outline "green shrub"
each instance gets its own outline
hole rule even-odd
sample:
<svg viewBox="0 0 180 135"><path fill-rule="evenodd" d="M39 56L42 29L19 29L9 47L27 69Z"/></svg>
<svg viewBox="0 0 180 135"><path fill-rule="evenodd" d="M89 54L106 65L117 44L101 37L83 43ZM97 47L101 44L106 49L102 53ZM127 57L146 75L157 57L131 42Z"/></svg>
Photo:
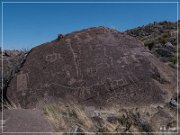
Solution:
<svg viewBox="0 0 180 135"><path fill-rule="evenodd" d="M170 61L175 65L175 63L176 65L178 61L177 60L177 56L172 56Z"/></svg>
<svg viewBox="0 0 180 135"><path fill-rule="evenodd" d="M148 47L149 50L151 50L155 44L154 42L148 42L150 43L145 43L145 46Z"/></svg>
<svg viewBox="0 0 180 135"><path fill-rule="evenodd" d="M164 45L167 41L167 39L163 37L159 37L161 38L158 38L159 43L163 44Z"/></svg>
<svg viewBox="0 0 180 135"><path fill-rule="evenodd" d="M162 36L164 39L169 37L169 34L168 33L164 33Z"/></svg>

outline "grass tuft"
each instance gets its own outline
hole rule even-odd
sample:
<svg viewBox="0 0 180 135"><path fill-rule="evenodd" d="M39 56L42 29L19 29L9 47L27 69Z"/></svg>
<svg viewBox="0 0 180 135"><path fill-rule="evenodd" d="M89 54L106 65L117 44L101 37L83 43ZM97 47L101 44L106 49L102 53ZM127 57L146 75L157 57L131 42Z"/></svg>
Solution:
<svg viewBox="0 0 180 135"><path fill-rule="evenodd" d="M85 113L81 106L80 106L73 104L64 104L60 102L56 103L51 103L44 106L43 109L44 112L48 118L53 124L55 128L56 131L63 131L68 132L75 126L77 126L82 129L86 129L86 131L92 128L93 126L93 124L91 120Z"/></svg>

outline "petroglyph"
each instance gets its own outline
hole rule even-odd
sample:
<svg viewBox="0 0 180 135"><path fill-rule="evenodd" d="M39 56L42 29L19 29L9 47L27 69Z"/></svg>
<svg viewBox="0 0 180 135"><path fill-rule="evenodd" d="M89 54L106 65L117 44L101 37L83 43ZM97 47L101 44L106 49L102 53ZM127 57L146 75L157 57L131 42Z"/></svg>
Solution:
<svg viewBox="0 0 180 135"><path fill-rule="evenodd" d="M137 55L135 54L141 55L142 53L143 51L144 53L144 48L140 47L136 48L138 47L134 48L131 50L130 51L132 54Z"/></svg>
<svg viewBox="0 0 180 135"><path fill-rule="evenodd" d="M60 84L56 83L52 83L49 85L54 85L64 88L75 90L81 88L79 87L71 87L67 85Z"/></svg>
<svg viewBox="0 0 180 135"><path fill-rule="evenodd" d="M74 97L78 101L85 101L88 105L95 104L106 105L106 102L119 103L126 105L128 101L131 105L136 105L134 96L135 97L140 100L145 100L144 104L147 105L154 102L154 98L159 102L164 101L160 99L162 91L160 86L163 85L153 81L152 74L153 68L149 63L157 63L158 67L163 65L153 57L149 57L149 52L144 49L143 48L141 43L126 35L103 27L98 27L78 32L74 32L65 36L64 40L60 41L56 40L42 45L33 49L29 54L22 70L24 74L18 74L13 78L7 91L9 97L13 97L15 102L17 102L27 108L32 106L37 103L36 99L42 99L44 96L44 92L47 91L50 96L64 100L69 95ZM24 90L25 96L22 95L23 92L18 92ZM27 101L24 101L24 97L28 97ZM164 70L158 74L163 74ZM29 69L29 74L27 73L27 69ZM27 79L31 77L36 79ZM40 57L44 55L44 59ZM153 82L152 84L145 82ZM16 77L17 79L17 86L16 83ZM41 55L43 50L43 55Z"/></svg>
<svg viewBox="0 0 180 135"><path fill-rule="evenodd" d="M74 37L75 40L78 45L81 41L80 34L76 34Z"/></svg>
<svg viewBox="0 0 180 135"><path fill-rule="evenodd" d="M68 85L73 85L76 81L76 79L72 78L70 78L69 82L68 80Z"/></svg>
<svg viewBox="0 0 180 135"><path fill-rule="evenodd" d="M93 54L97 57L97 55L100 55L100 54L97 53L98 52L102 53L103 47L101 44L95 44L93 45L91 43L90 48L92 52L97 52ZM102 54L101 55L102 55Z"/></svg>
<svg viewBox="0 0 180 135"><path fill-rule="evenodd" d="M121 77L121 79L117 80L117 82L119 86L123 86L128 84L128 80L126 79L124 78L126 77Z"/></svg>
<svg viewBox="0 0 180 135"><path fill-rule="evenodd" d="M108 97L107 102L113 102L118 100L122 101L123 100L127 100L131 98L133 98L133 97L135 93L135 91L131 88L126 89L128 88L121 88L118 90L114 90L113 92L109 93L109 99ZM127 94L127 90L128 92L130 94Z"/></svg>
<svg viewBox="0 0 180 135"><path fill-rule="evenodd" d="M108 57L107 62L109 61L110 65L113 66L114 65L113 61L113 57L111 57L111 56L107 54L107 48L106 47L102 48L104 49L103 52L104 50L104 55L107 59Z"/></svg>
<svg viewBox="0 0 180 135"><path fill-rule="evenodd" d="M91 94L91 88L90 87L86 87L82 86L83 87L80 87L78 91L79 91L79 97L83 99L86 97L90 96Z"/></svg>
<svg viewBox="0 0 180 135"><path fill-rule="evenodd" d="M50 83L44 83L46 84L39 83L35 86L34 87L35 90L38 91L42 90L49 87L53 87L51 86L54 85L59 87L75 90L73 89L78 89L81 87L74 87L68 86L68 84L66 85L58 83L52 83L54 82ZM72 83L71 81L72 84L71 85L75 82ZM69 85L70 85L71 84L69 84Z"/></svg>
<svg viewBox="0 0 180 135"><path fill-rule="evenodd" d="M123 63L122 62L121 58L120 60L119 58L116 62L119 64Z"/></svg>
<svg viewBox="0 0 180 135"><path fill-rule="evenodd" d="M44 75L45 78L47 79L52 77L52 78L56 77L54 78L60 78L58 77L64 76L66 78L71 78L71 74L73 73L73 66L67 64L63 64L61 68L59 68L58 70L57 65L55 65L51 64L49 67L43 70L42 71ZM54 72L55 71L57 72Z"/></svg>
<svg viewBox="0 0 180 135"><path fill-rule="evenodd" d="M96 68L88 68L86 69L87 75L91 76L95 76L97 72Z"/></svg>
<svg viewBox="0 0 180 135"><path fill-rule="evenodd" d="M119 45L116 49L121 52L122 51L122 47L119 47Z"/></svg>
<svg viewBox="0 0 180 135"><path fill-rule="evenodd" d="M132 61L136 62L137 63L141 62L136 58L136 55L131 55Z"/></svg>
<svg viewBox="0 0 180 135"><path fill-rule="evenodd" d="M111 89L115 89L119 87L121 87L128 84L128 80L123 77L119 78L121 79L111 81L110 84Z"/></svg>
<svg viewBox="0 0 180 135"><path fill-rule="evenodd" d="M129 75L128 77L132 84L138 89L139 89L138 84L137 86L138 78L135 76L131 76Z"/></svg>
<svg viewBox="0 0 180 135"><path fill-rule="evenodd" d="M110 68L110 66L113 66L113 58L109 56L105 53L108 53L106 51L106 47L99 45L101 46L96 46L96 52L97 50L101 52L98 53L99 55L95 55L94 58L95 59L94 62L96 65L97 70L101 69L103 66L107 66L107 68ZM102 56L99 56L100 54ZM102 57L103 55L103 59Z"/></svg>
<svg viewBox="0 0 180 135"><path fill-rule="evenodd" d="M129 98L129 94L128 96L127 91L130 92L130 96L132 96L133 98L134 92L133 88L128 89L128 90L123 86L128 87L129 87L128 82L128 80L122 77L121 79L117 80L110 80L105 84L109 83L110 84L105 86L107 91L108 93L109 91L109 97L111 97L107 99L107 102L111 102L116 99L116 100L119 99L127 99ZM102 83L98 83L87 87L84 87L84 86L79 89L79 96L82 98L86 97L91 93L91 89L92 90L96 87L101 87L102 85ZM96 91L96 97L100 96L100 92L98 91ZM132 83L131 85L133 85Z"/></svg>
<svg viewBox="0 0 180 135"><path fill-rule="evenodd" d="M104 68L105 69L106 68L110 68L110 65L107 63L100 63L98 64L97 64L96 68L97 72L102 70Z"/></svg>
<svg viewBox="0 0 180 135"><path fill-rule="evenodd" d="M78 62L82 59L80 59L81 51L82 51L79 47L78 41L76 47L77 50L73 50L71 43L71 42L70 38L68 41L67 39L67 45L69 46L71 53L72 51L73 57L73 61L75 62L73 62L75 66L76 74L77 78L78 78L82 77L81 73L80 62ZM80 39L79 36L75 36L75 38ZM74 69L74 66L73 67Z"/></svg>
<svg viewBox="0 0 180 135"><path fill-rule="evenodd" d="M126 100L130 98L132 98L143 89L142 86L139 86L138 83L140 80L138 81L136 77L134 78L130 76L127 79L113 80L111 84L111 89L112 89L110 93L109 94L109 99L108 97L107 102L113 102L113 100L115 101L119 99L122 100ZM134 87L135 85L135 89L139 91L134 91ZM129 83L128 85L128 80L129 81L132 81L130 82ZM128 92L130 94L127 94L127 90Z"/></svg>
<svg viewBox="0 0 180 135"><path fill-rule="evenodd" d="M66 75L68 79L69 78L71 77L70 72L71 71L66 71Z"/></svg>
<svg viewBox="0 0 180 135"><path fill-rule="evenodd" d="M28 81L29 81L29 77L28 73L19 72L21 73L18 75L17 76L17 91L23 91L27 89Z"/></svg>
<svg viewBox="0 0 180 135"><path fill-rule="evenodd" d="M40 90L47 87L47 84L45 85L41 83L38 83L34 88L34 89L39 90Z"/></svg>
<svg viewBox="0 0 180 135"><path fill-rule="evenodd" d="M105 39L104 37L103 39L106 44L103 45L110 46L116 46L120 43L118 41L117 43L114 36L111 36L107 35ZM98 39L101 40L102 40L102 37L101 36L97 36ZM112 45L112 43L113 43L113 44Z"/></svg>
<svg viewBox="0 0 180 135"><path fill-rule="evenodd" d="M79 76L79 72L78 68L77 59L78 56L77 55L74 51L71 45L71 43L69 46L71 51L73 55L73 61L75 66L76 74L77 78Z"/></svg>
<svg viewBox="0 0 180 135"><path fill-rule="evenodd" d="M93 40L93 38L88 34L90 33L86 33L86 39L85 37L84 42L88 43L89 42Z"/></svg>
<svg viewBox="0 0 180 135"><path fill-rule="evenodd" d="M128 56L125 56L121 58L123 62L127 65L129 65Z"/></svg>
<svg viewBox="0 0 180 135"><path fill-rule="evenodd" d="M60 53L54 53L53 51L53 53L46 56L46 61L51 62L51 63L54 62L59 59L64 59L62 58Z"/></svg>
<svg viewBox="0 0 180 135"><path fill-rule="evenodd" d="M114 102L116 99L116 97L112 97L114 96L111 97L106 100L107 103Z"/></svg>
<svg viewBox="0 0 180 135"><path fill-rule="evenodd" d="M64 66L63 64L62 71L70 71L74 68L70 65L66 64Z"/></svg>
<svg viewBox="0 0 180 135"><path fill-rule="evenodd" d="M86 92L84 87L81 87L79 90L79 96L80 98L84 98L86 93L84 92Z"/></svg>
<svg viewBox="0 0 180 135"><path fill-rule="evenodd" d="M65 42L66 45L71 45L71 39L66 39Z"/></svg>

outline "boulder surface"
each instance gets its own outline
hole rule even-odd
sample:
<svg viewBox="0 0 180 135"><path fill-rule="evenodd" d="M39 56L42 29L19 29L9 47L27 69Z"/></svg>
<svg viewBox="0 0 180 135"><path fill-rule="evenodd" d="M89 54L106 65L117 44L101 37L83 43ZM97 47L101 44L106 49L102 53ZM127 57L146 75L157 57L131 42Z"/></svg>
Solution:
<svg viewBox="0 0 180 135"><path fill-rule="evenodd" d="M173 90L174 84L176 81L175 75L173 70L161 62L148 51L140 41L135 38L106 27L94 27L65 35L63 39L59 39L43 44L32 49L30 53L29 53L23 66L11 81L7 91L7 96L12 102L25 108L34 108L41 102L49 102L53 100L61 100L65 102L71 101L87 105L98 106L112 106L116 105L123 106L144 106L154 104L160 104L165 102L170 99L171 93Z"/></svg>

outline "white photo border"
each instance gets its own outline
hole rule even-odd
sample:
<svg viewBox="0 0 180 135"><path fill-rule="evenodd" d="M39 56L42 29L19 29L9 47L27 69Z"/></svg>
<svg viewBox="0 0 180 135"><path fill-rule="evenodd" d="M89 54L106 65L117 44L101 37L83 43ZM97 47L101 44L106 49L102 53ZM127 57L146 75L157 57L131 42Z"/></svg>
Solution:
<svg viewBox="0 0 180 135"><path fill-rule="evenodd" d="M155 4L157 3L162 4L176 4L177 6L177 49L177 73L176 71L177 79L177 86L176 84L177 91L177 98L178 96L178 92L179 94L178 88L179 90L179 83L178 85L179 80L178 73L179 75L178 67L179 69L179 64L178 66L179 61L178 42L179 38L178 36L179 32L178 30L178 26L179 14L178 16L179 8L179 2L144 2L137 1L137 2L103 2L92 2L94 1L88 2L79 2L81 1L73 2L70 1L66 2L20 2L16 1L18 2L1 2L1 6L2 10L1 15L2 26L1 24L2 29L1 34L2 32L1 38L2 42L1 43L1 49L2 49L1 53L2 71L1 70L2 78L2 96L1 98L2 102L1 106L2 108L1 123L1 133L7 134L5 133L12 134L16 133L21 134L31 134L33 133L38 134L51 133L49 134L58 133L73 133L71 132L3 132L3 123L4 125L3 118L3 83L3 46L4 42L3 31L4 33L3 25L4 27L3 20L3 14L4 16L3 5L6 4L14 4L12 3L21 4L36 4L40 3L49 4L68 4L152 4L150 3ZM144 133L167 134L177 134L179 130L179 123L178 118L179 120L178 111L178 107L179 103L178 98L177 99L177 132L128 132L131 133L137 134L140 133ZM90 134L99 133L129 133L127 132L75 132L78 133L86 133Z"/></svg>

